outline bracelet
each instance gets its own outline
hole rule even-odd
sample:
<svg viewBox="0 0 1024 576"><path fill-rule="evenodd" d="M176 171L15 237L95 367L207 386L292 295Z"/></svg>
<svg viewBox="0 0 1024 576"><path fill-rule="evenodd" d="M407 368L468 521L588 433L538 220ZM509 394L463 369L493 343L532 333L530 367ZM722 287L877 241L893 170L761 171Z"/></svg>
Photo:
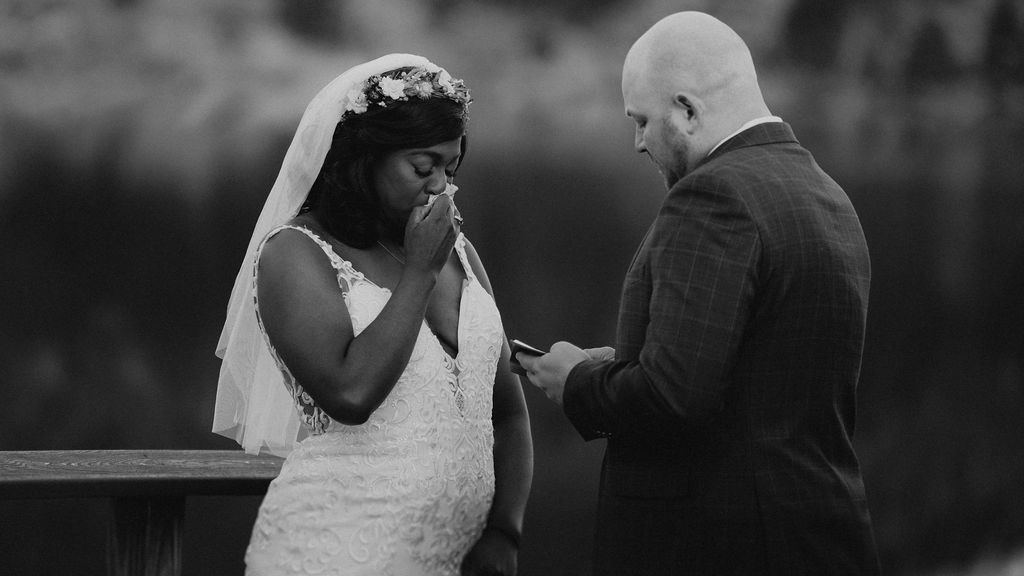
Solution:
<svg viewBox="0 0 1024 576"><path fill-rule="evenodd" d="M496 531L510 541L517 550L520 548L520 538L519 534L509 529L493 525L488 524L483 531L492 530Z"/></svg>

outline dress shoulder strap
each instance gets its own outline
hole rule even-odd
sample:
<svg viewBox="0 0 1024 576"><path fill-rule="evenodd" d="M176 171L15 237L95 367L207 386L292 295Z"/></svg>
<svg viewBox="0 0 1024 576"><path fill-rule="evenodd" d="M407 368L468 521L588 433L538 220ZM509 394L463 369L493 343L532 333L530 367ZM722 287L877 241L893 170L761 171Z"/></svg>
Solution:
<svg viewBox="0 0 1024 576"><path fill-rule="evenodd" d="M466 253L465 245L467 240L464 234L460 232L455 243L455 249L459 257L467 277L471 281L476 281L475 273Z"/></svg>
<svg viewBox="0 0 1024 576"><path fill-rule="evenodd" d="M318 245L328 258L333 268L337 271L339 279L344 281L349 285L358 280L365 280L364 275L354 268L352 264L338 255L330 244L308 228L301 226L283 224L271 230L265 237L256 253L257 261L261 251L266 242L272 237L281 231L287 229L292 229L301 232L312 240Z"/></svg>

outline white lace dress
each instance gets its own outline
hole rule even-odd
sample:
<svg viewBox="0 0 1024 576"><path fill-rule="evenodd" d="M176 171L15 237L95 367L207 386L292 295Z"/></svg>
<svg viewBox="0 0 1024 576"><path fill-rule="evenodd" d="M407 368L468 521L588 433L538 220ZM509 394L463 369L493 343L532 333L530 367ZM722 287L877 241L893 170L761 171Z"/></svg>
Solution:
<svg viewBox="0 0 1024 576"><path fill-rule="evenodd" d="M408 364L389 396L364 424L351 427L332 420L305 393L271 347L310 435L287 457L279 477L272 482L260 508L246 555L247 575L455 575L465 554L482 532L494 492L492 406L492 386L504 335L496 305L474 275L465 254L465 238L460 234L455 247L467 275L461 298L457 357L452 359L424 322ZM390 298L390 290L377 286L335 253L327 243L305 228L283 226L269 233L268 238L286 227L304 232L324 250L336 272L357 335L369 325Z"/></svg>

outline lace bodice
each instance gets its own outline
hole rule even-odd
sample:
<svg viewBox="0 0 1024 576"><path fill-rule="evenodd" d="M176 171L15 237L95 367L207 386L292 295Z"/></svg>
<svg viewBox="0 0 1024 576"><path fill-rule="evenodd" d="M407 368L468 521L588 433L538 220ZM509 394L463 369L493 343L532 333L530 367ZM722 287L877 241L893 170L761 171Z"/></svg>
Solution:
<svg viewBox="0 0 1024 576"><path fill-rule="evenodd" d="M461 559L482 530L494 491L493 457L492 388L504 334L495 304L474 274L465 253L465 237L460 234L455 247L466 274L460 306L457 356L450 356L424 321L421 325L410 360L391 393L364 424L352 426L332 420L302 388L271 347L309 435L290 454L261 507L247 555L250 574L364 574L457 574ZM334 252L330 245L305 228L282 225L267 237L289 227L306 235L320 246L336 271L356 337L377 317L392 292L375 284Z"/></svg>

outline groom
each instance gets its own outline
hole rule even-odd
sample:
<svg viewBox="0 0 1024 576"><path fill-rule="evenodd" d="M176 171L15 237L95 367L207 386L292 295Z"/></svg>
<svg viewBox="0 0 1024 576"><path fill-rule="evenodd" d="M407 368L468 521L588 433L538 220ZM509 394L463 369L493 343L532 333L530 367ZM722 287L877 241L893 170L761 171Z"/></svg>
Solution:
<svg viewBox="0 0 1024 576"><path fill-rule="evenodd" d="M616 348L585 350L561 341L542 357L517 356L531 381L562 407L584 439L608 438L601 476L594 563L596 575L754 574L793 575L876 574L879 570L862 479L851 441L868 300L870 263L862 228L848 197L797 141L789 125L770 115L759 88L750 52L734 31L709 15L684 11L661 20L635 42L624 61L622 87L626 114L636 122L636 151L647 154L664 176L669 191L624 280Z"/></svg>

